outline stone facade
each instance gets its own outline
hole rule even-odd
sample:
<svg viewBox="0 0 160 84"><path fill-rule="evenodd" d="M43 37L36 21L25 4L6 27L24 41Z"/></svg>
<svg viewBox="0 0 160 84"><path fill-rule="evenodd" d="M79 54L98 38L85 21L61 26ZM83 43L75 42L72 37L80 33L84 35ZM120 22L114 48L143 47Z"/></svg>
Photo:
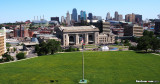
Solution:
<svg viewBox="0 0 160 84"><path fill-rule="evenodd" d="M98 44L99 29L93 26L74 26L69 27L62 27L56 28L56 33L57 37L61 39L61 42L63 46L75 45L79 45L83 44L81 42L82 38L85 44Z"/></svg>
<svg viewBox="0 0 160 84"><path fill-rule="evenodd" d="M99 44L106 44L115 43L115 35L111 34L100 34L99 37Z"/></svg>
<svg viewBox="0 0 160 84"><path fill-rule="evenodd" d="M86 45L89 44L98 44L103 42L104 43L113 43L114 39L115 38L111 36L113 35L105 34L99 34L99 29L94 26L72 26L68 27L59 27L55 28L56 34L56 35L60 40L61 38L61 44L64 46L68 46L73 45L77 46L82 45L81 41L83 38L83 40ZM103 38L107 39L105 41L103 40L102 42L102 38Z"/></svg>

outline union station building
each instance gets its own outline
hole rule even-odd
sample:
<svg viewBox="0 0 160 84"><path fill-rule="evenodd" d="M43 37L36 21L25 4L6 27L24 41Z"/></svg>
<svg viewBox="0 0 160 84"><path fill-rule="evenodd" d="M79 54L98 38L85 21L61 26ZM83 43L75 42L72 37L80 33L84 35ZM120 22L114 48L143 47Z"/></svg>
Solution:
<svg viewBox="0 0 160 84"><path fill-rule="evenodd" d="M60 40L61 38L61 43L64 47L67 46L73 45L76 46L82 45L81 41L83 38L83 42L87 45L88 44L103 44L114 43L115 41L115 35L110 34L110 32L104 32L99 34L99 29L97 27L93 26L75 26L65 27L59 26L61 27L58 27L54 30L56 30L56 35Z"/></svg>

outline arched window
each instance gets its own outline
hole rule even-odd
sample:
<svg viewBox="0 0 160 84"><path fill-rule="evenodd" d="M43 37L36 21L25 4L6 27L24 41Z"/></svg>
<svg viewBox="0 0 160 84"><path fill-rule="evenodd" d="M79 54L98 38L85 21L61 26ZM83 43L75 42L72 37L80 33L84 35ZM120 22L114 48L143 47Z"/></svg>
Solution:
<svg viewBox="0 0 160 84"><path fill-rule="evenodd" d="M69 37L69 42L74 42L74 37L72 36Z"/></svg>
<svg viewBox="0 0 160 84"><path fill-rule="evenodd" d="M89 40L92 41L93 41L93 35L89 35Z"/></svg>

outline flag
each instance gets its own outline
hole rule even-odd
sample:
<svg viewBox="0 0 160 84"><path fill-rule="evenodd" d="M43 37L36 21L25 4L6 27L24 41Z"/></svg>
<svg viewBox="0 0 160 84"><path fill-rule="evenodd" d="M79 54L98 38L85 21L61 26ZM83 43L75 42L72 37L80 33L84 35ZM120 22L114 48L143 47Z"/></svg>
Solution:
<svg viewBox="0 0 160 84"><path fill-rule="evenodd" d="M83 44L84 41L82 37L81 43Z"/></svg>
<svg viewBox="0 0 160 84"><path fill-rule="evenodd" d="M85 44L84 43L83 37L81 41L82 45L82 49L83 49Z"/></svg>

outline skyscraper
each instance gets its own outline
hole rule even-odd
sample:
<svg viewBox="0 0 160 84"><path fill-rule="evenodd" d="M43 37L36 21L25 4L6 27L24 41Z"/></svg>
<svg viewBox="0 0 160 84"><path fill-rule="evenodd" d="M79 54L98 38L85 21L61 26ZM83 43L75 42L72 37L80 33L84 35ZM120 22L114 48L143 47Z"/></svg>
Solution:
<svg viewBox="0 0 160 84"><path fill-rule="evenodd" d="M110 20L111 19L110 14L108 11L106 18L106 20Z"/></svg>
<svg viewBox="0 0 160 84"><path fill-rule="evenodd" d="M135 23L135 14L133 13L131 14L129 14L125 15L125 20L126 22L130 22Z"/></svg>
<svg viewBox="0 0 160 84"><path fill-rule="evenodd" d="M77 21L77 9L75 7L72 12L72 21L73 19L76 23Z"/></svg>
<svg viewBox="0 0 160 84"><path fill-rule="evenodd" d="M123 21L123 17L122 14L119 14L118 17L118 21Z"/></svg>
<svg viewBox="0 0 160 84"><path fill-rule="evenodd" d="M66 22L65 21L64 16L63 15L61 18L61 24Z"/></svg>
<svg viewBox="0 0 160 84"><path fill-rule="evenodd" d="M78 15L78 22L81 22L81 15Z"/></svg>
<svg viewBox="0 0 160 84"><path fill-rule="evenodd" d="M115 15L115 20L118 21L118 12L116 10Z"/></svg>
<svg viewBox="0 0 160 84"><path fill-rule="evenodd" d="M92 17L92 13L89 13L88 15L88 19L90 20L94 19Z"/></svg>
<svg viewBox="0 0 160 84"><path fill-rule="evenodd" d="M70 23L70 17L69 10L66 15L66 23L69 27Z"/></svg>
<svg viewBox="0 0 160 84"><path fill-rule="evenodd" d="M135 22L137 23L141 23L142 21L142 15L136 14L135 15Z"/></svg>
<svg viewBox="0 0 160 84"><path fill-rule="evenodd" d="M87 20L87 16L86 11L82 11L80 12L81 18L81 20Z"/></svg>

